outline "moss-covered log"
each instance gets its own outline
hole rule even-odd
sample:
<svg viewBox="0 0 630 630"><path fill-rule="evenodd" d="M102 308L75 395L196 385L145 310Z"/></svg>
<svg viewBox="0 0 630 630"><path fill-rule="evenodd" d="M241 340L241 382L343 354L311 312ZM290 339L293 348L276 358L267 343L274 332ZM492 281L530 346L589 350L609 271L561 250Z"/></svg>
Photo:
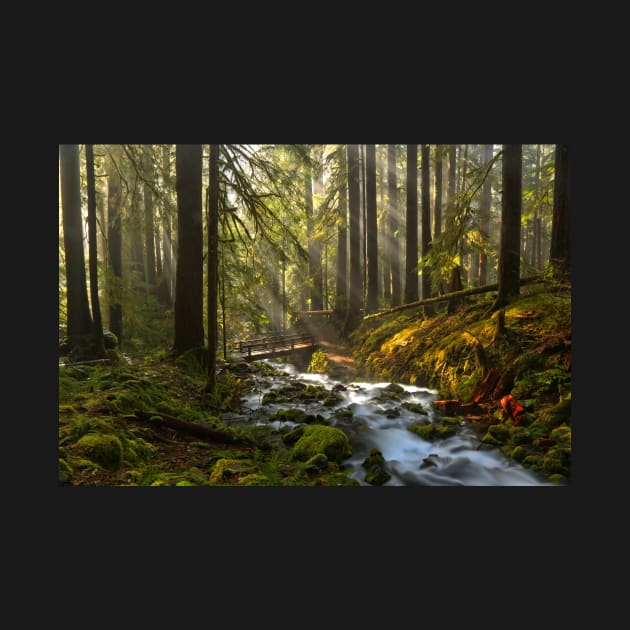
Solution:
<svg viewBox="0 0 630 630"><path fill-rule="evenodd" d="M189 434L207 441L214 441L232 443L254 444L252 440L246 436L239 436L232 432L218 429L181 419L161 413L153 413L142 411L135 411L134 415L137 419L150 422L154 424L166 426L177 431Z"/></svg>

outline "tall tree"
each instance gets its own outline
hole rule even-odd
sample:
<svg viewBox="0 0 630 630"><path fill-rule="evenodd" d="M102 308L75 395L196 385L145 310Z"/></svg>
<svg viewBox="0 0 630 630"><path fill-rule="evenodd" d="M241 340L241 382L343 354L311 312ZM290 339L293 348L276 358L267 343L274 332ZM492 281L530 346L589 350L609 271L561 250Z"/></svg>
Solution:
<svg viewBox="0 0 630 630"><path fill-rule="evenodd" d="M479 212L479 223L482 246L486 244L489 238L490 232L490 216L492 187L489 172L483 184ZM484 249L481 249L479 256L479 271L478 284L482 286L488 283L488 266L487 255ZM482 164L487 165L493 157L493 144L485 144L482 150Z"/></svg>
<svg viewBox="0 0 630 630"><path fill-rule="evenodd" d="M148 290L151 292L155 291L157 282L156 271L155 229L154 225L153 192L151 186L145 182L143 191L144 195L144 219L146 251L146 271ZM143 169L144 175L147 181L153 181L153 167L151 157L149 151L149 147L145 145L143 148Z"/></svg>
<svg viewBox="0 0 630 630"><path fill-rule="evenodd" d="M390 262L391 240L388 229L388 210L385 202L386 180L386 168L384 156L387 151L387 145L382 145L378 154L378 170L380 174L378 189L379 191L379 201L380 217L378 222L379 228L379 239L381 243L381 255L379 259L382 268L381 273L382 281L381 294L386 304L391 304L391 273Z"/></svg>
<svg viewBox="0 0 630 630"><path fill-rule="evenodd" d="M457 145L451 144L448 148L448 170L447 193L447 204L452 207L455 202L456 186L456 159Z"/></svg>
<svg viewBox="0 0 630 630"><path fill-rule="evenodd" d="M96 192L95 181L93 144L85 144L86 158L87 192L88 214L88 234L90 289L93 320L93 355L97 358L102 358L106 356L103 338L103 329L99 296L97 239Z"/></svg>
<svg viewBox="0 0 630 630"><path fill-rule="evenodd" d="M174 335L173 354L178 355L192 348L202 346L204 342L203 321L203 253L202 204L202 144L177 144L176 149L176 176L178 231L178 253L177 258Z"/></svg>
<svg viewBox="0 0 630 630"><path fill-rule="evenodd" d="M116 161L120 156L120 148L113 145L110 149L110 157L108 177L108 221L107 225L108 239L108 257L109 263L107 276L109 312L109 328L117 337L120 346L123 342L123 328L122 285L123 281L122 260L122 191L120 175Z"/></svg>
<svg viewBox="0 0 630 630"><path fill-rule="evenodd" d="M443 164L442 145L435 145L435 187L434 210L434 237L441 235L442 212L443 181Z"/></svg>
<svg viewBox="0 0 630 630"><path fill-rule="evenodd" d="M359 181L359 160L358 145L350 143L347 147L348 191L349 221L349 247L350 269L348 304L344 328L347 333L355 328L359 321L363 294L363 288L361 264L360 217L360 209L359 198L360 194Z"/></svg>
<svg viewBox="0 0 630 630"><path fill-rule="evenodd" d="M571 187L570 172L570 166L568 146L564 144L557 144L555 151L555 170L551 242L549 260L553 278L561 280L570 280L571 264L570 235Z"/></svg>
<svg viewBox="0 0 630 630"><path fill-rule="evenodd" d="M323 285L322 262L322 243L318 224L321 213L315 206L314 197L320 198L323 188L323 173L321 161L322 157L323 147L318 146L313 149L314 169L308 169L309 175L309 183L313 182L310 194L311 230L309 230L309 272L311 284L311 310L323 310Z"/></svg>
<svg viewBox="0 0 630 630"><path fill-rule="evenodd" d="M503 144L501 231L498 266L498 289L497 296L493 309L503 308L520 293L520 243L522 192L522 144Z"/></svg>
<svg viewBox="0 0 630 630"><path fill-rule="evenodd" d="M347 212L347 185L339 189L337 248L336 284L335 315L340 322L345 315L347 308L348 280L347 277L347 251L348 231L347 227L348 223ZM343 175L347 172L346 150L342 145L338 153L339 157L339 169Z"/></svg>
<svg viewBox="0 0 630 630"><path fill-rule="evenodd" d="M406 250L404 303L410 303L418 300L418 217L417 182L417 144L407 144L407 203L406 226Z"/></svg>
<svg viewBox="0 0 630 630"><path fill-rule="evenodd" d="M422 230L422 245L421 252L423 261L422 282L422 297L427 298L431 297L431 276L429 268L423 264L428 255L430 250L432 238L431 233L430 196L430 148L428 144L422 144L421 149L421 183L422 205L422 216L421 220ZM424 308L425 315L430 316L434 314L434 310L432 305L426 305Z"/></svg>
<svg viewBox="0 0 630 630"><path fill-rule="evenodd" d="M67 308L67 334L70 345L74 346L81 342L82 338L92 332L92 320L88 300L83 243L83 225L81 213L79 145L59 145L61 192L64 244L66 268Z"/></svg>
<svg viewBox="0 0 630 630"><path fill-rule="evenodd" d="M216 360L217 346L218 266L218 230L219 208L219 145L211 143L209 158L209 197L207 223L208 237L207 272L207 297L208 361L208 377L206 390L213 397L216 392Z"/></svg>
<svg viewBox="0 0 630 630"><path fill-rule="evenodd" d="M392 283L392 291L391 306L397 306L401 304L400 250L398 232L399 228L398 223L398 202L397 179L396 152L396 145L391 143L388 147L388 192L389 214L389 231L391 239L389 251Z"/></svg>
<svg viewBox="0 0 630 630"><path fill-rule="evenodd" d="M170 199L168 189L170 185L170 152L169 145L162 145L162 174L164 185L166 189L165 193L162 198L163 202L162 213L162 234L163 268L162 275L158 283L158 298L161 304L168 307L172 306L172 283L173 269L171 259L171 250L172 246L171 231L171 212Z"/></svg>
<svg viewBox="0 0 630 630"><path fill-rule="evenodd" d="M367 289L366 312L370 313L378 311L378 260L377 217L376 174L375 144L366 144L366 227L367 249Z"/></svg>

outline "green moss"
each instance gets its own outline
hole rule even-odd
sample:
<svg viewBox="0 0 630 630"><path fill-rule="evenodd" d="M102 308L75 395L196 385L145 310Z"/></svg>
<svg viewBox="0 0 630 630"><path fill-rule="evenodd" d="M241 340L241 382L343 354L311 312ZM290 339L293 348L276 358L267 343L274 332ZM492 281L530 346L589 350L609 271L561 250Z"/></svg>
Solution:
<svg viewBox="0 0 630 630"><path fill-rule="evenodd" d="M241 476L258 472L255 466L252 466L251 460L227 459L219 459L213 467L209 480L213 484L233 483L237 482Z"/></svg>
<svg viewBox="0 0 630 630"><path fill-rule="evenodd" d="M279 421L284 422L291 421L296 423L305 422L306 418L305 412L297 408L291 408L287 409L280 409L268 419L271 421Z"/></svg>
<svg viewBox="0 0 630 630"><path fill-rule="evenodd" d="M71 480L72 476L72 469L68 463L62 458L58 458L58 465L59 483L62 484L67 483Z"/></svg>
<svg viewBox="0 0 630 630"><path fill-rule="evenodd" d="M307 368L307 373L326 373L329 368L329 361L327 356L325 352L318 350L314 352L313 351L310 362Z"/></svg>
<svg viewBox="0 0 630 630"><path fill-rule="evenodd" d="M100 434L85 434L76 444L77 449L89 459L110 470L115 470L119 468L123 459L123 448L120 440L116 435Z"/></svg>
<svg viewBox="0 0 630 630"><path fill-rule="evenodd" d="M530 431L526 428L521 426L515 427L509 427L509 443L514 446L530 443L531 441L531 435Z"/></svg>
<svg viewBox="0 0 630 630"><path fill-rule="evenodd" d="M421 414L426 414L426 410L425 409L422 405L418 403L408 402L404 402L403 401L402 406L403 407L410 411L414 413Z"/></svg>
<svg viewBox="0 0 630 630"><path fill-rule="evenodd" d="M494 425L490 425L488 428L488 434L494 438L498 444L503 444L507 442L510 438L510 432L509 427L503 424L498 424Z"/></svg>
<svg viewBox="0 0 630 630"><path fill-rule="evenodd" d="M437 433L435 425L431 424L419 425L421 424L408 424L408 430L416 434L424 440L431 441L437 437Z"/></svg>
<svg viewBox="0 0 630 630"><path fill-rule="evenodd" d="M525 458L529 452L522 446L517 446L510 452L510 457L517 461L522 462Z"/></svg>
<svg viewBox="0 0 630 630"><path fill-rule="evenodd" d="M362 466L366 469L365 478L366 482L372 485L382 485L388 481L392 476L385 470L385 460L380 449L372 448L368 457L362 462Z"/></svg>
<svg viewBox="0 0 630 630"><path fill-rule="evenodd" d="M522 461L523 465L535 471L539 471L542 470L543 464L543 460L542 456L538 455L527 455Z"/></svg>
<svg viewBox="0 0 630 630"><path fill-rule="evenodd" d="M379 486L385 484L390 478L391 480L391 476L384 468L378 467L373 467L367 471L365 475L365 480L367 484Z"/></svg>
<svg viewBox="0 0 630 630"><path fill-rule="evenodd" d="M282 433L282 439L285 444L293 444L297 442L302 436L304 434L305 428L303 425L301 425Z"/></svg>
<svg viewBox="0 0 630 630"><path fill-rule="evenodd" d="M550 432L550 437L558 446L570 448L571 446L571 428L566 425L562 425L554 429Z"/></svg>
<svg viewBox="0 0 630 630"><path fill-rule="evenodd" d="M556 473L549 475L548 479L552 482L557 483L563 483L567 481L567 477L564 475Z"/></svg>
<svg viewBox="0 0 630 630"><path fill-rule="evenodd" d="M348 419L353 417L353 413L351 409L346 408L342 408L340 409L336 409L334 412L335 417L340 418L346 418Z"/></svg>
<svg viewBox="0 0 630 630"><path fill-rule="evenodd" d="M318 453L306 461L304 466L306 470L320 472L328 468L329 464L327 456L323 453Z"/></svg>
<svg viewBox="0 0 630 630"><path fill-rule="evenodd" d="M456 427L447 425L440 425L436 427L436 433L437 437L441 439L445 439L454 435L457 433Z"/></svg>
<svg viewBox="0 0 630 630"><path fill-rule="evenodd" d="M570 397L568 399L564 399L552 407L544 411L541 415L540 421L547 426L551 428L566 424L570 421L571 411L571 400Z"/></svg>
<svg viewBox="0 0 630 630"><path fill-rule="evenodd" d="M329 460L339 462L353 454L348 438L344 432L337 428L320 425L312 425L306 427L303 434L298 440L294 446L292 452L293 458L297 460L304 461L319 453L325 454Z"/></svg>
<svg viewBox="0 0 630 630"><path fill-rule="evenodd" d="M543 461L542 468L548 475L553 474L560 474L566 476L570 475L571 451L569 448L560 447L550 448L544 456Z"/></svg>
<svg viewBox="0 0 630 630"><path fill-rule="evenodd" d="M540 438L544 438L548 436L550 431L550 428L542 424L538 421L537 421L528 426L529 431L531 439Z"/></svg>
<svg viewBox="0 0 630 630"><path fill-rule="evenodd" d="M252 473L244 476L239 480L237 485L242 486L268 486L275 485L266 476L260 473Z"/></svg>
<svg viewBox="0 0 630 630"><path fill-rule="evenodd" d="M501 446L502 442L500 441L489 432L487 432L481 439L481 443L488 444L494 446Z"/></svg>

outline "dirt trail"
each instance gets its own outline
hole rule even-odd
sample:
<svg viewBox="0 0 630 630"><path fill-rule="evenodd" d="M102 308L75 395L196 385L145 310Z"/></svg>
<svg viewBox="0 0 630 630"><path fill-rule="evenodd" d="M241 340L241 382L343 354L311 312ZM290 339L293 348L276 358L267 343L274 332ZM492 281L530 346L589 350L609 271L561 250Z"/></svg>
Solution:
<svg viewBox="0 0 630 630"><path fill-rule="evenodd" d="M326 354L331 366L329 373L332 378L345 381L351 381L356 378L358 369L358 364L352 356L351 351L332 324L329 323L317 330L317 334L319 338L319 345Z"/></svg>

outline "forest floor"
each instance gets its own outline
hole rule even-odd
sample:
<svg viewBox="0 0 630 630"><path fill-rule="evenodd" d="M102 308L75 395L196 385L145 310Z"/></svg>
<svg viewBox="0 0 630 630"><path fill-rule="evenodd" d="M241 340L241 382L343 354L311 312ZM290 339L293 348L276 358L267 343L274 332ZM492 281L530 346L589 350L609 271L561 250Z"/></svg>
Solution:
<svg viewBox="0 0 630 630"><path fill-rule="evenodd" d="M419 384L436 389L454 410L441 415L466 416L482 442L557 482L569 482L571 453L571 288L540 284L523 290L521 297L502 312L502 320L488 309L492 296L467 301L452 315L444 308L427 317L420 306L364 321L347 340L328 322L318 330L319 346L329 362L325 372L332 378L346 383L357 379ZM295 461L291 444L279 433L266 427L239 428L228 419L239 415L242 397L251 389L255 376L272 376L263 362L221 362L218 373L220 403L205 394L206 372L194 352L174 361L162 355L148 356L130 365L81 365L59 368L59 485L119 486L262 485L356 485L333 458L322 468L315 462ZM491 370L499 377L494 389L471 415L463 410ZM168 426L169 418L211 430L211 438Z"/></svg>

